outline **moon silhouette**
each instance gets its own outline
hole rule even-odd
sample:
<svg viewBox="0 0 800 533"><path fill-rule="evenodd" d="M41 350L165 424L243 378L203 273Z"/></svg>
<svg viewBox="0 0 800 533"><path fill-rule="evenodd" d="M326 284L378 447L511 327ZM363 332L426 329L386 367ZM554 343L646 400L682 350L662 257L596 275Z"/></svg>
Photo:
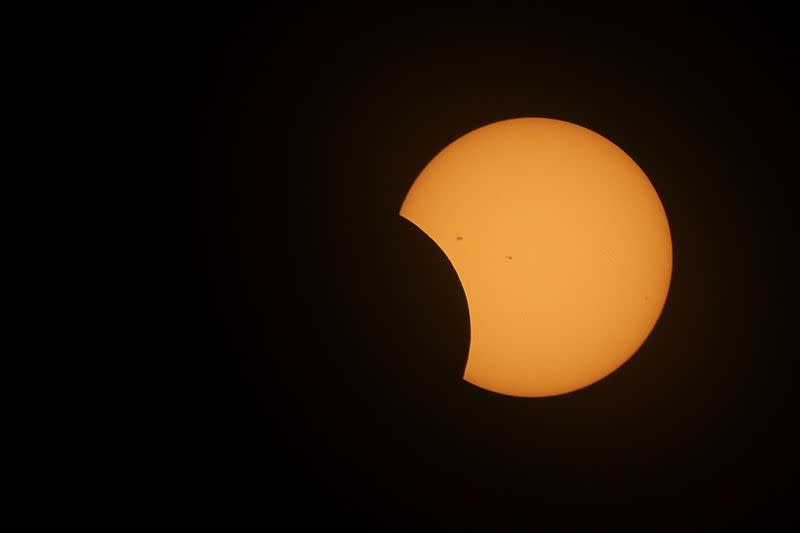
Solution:
<svg viewBox="0 0 800 533"><path fill-rule="evenodd" d="M510 396L535 397L558 395L586 387L616 370L638 350L655 326L666 301L672 270L672 243L667 217L659 196L643 171L624 151L598 133L572 123L544 118L520 118L490 124L468 133L442 150L421 172L407 194L399 213L430 237L451 261L465 292L470 315L470 345L463 379L479 387Z"/></svg>

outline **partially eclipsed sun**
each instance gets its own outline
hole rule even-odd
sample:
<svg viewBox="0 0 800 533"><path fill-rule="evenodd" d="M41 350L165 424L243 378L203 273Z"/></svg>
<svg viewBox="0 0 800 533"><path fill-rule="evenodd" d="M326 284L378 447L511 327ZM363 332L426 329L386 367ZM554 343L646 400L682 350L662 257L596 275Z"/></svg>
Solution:
<svg viewBox="0 0 800 533"><path fill-rule="evenodd" d="M447 146L427 165L411 187L399 213L427 234L449 258L463 286L469 308L471 338L464 379L482 388L512 396L534 397L557 395L585 387L613 372L636 352L653 329L666 301L672 270L672 244L667 218L657 193L639 166L617 146L597 133L571 123L544 118L525 118L498 122L475 130Z"/></svg>

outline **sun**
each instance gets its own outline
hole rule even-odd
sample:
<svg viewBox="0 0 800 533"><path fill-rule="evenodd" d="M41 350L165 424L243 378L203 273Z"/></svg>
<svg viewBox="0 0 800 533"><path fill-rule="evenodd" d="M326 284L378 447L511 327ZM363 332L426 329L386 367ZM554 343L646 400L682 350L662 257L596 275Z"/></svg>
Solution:
<svg viewBox="0 0 800 533"><path fill-rule="evenodd" d="M506 395L532 397L559 395L590 385L616 370L640 348L656 324L666 301L672 273L672 243L667 217L657 192L641 168L615 144L589 129L567 122L542 118L523 118L497 122L468 133L442 150L421 172L407 194L399 213L430 237L449 258L464 288L470 314L470 347L463 379L480 387Z"/></svg>

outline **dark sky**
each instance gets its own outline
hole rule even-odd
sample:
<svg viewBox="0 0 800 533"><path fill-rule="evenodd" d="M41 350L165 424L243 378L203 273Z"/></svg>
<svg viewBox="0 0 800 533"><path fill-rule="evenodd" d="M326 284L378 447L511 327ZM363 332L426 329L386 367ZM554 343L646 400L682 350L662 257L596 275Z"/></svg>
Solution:
<svg viewBox="0 0 800 533"><path fill-rule="evenodd" d="M70 435L82 454L74 461L79 520L103 530L269 530L284 519L380 530L390 527L445 530L597 526L646 531L677 525L681 530L760 529L764 521L788 520L797 497L795 341L789 330L796 308L797 38L787 15L738 9L675 11L553 7L526 2L522 7L385 8L154 12L110 9L79 13L66 55L67 84L78 92L70 106L76 192L70 228L80 277L73 282L82 407ZM581 391L547 399L518 399L489 393L461 381L470 336L466 301L454 270L434 243L397 214L405 193L424 165L449 142L487 123L522 116L552 117L581 124L612 140L636 160L654 184L669 216L674 246L674 273L666 307L650 338L633 358L614 374Z"/></svg>

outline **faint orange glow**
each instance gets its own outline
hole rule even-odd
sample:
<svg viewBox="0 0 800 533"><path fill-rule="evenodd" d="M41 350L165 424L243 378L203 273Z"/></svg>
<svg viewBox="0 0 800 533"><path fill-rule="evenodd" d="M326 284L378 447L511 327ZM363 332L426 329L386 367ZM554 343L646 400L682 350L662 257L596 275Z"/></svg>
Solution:
<svg viewBox="0 0 800 533"><path fill-rule="evenodd" d="M566 122L537 117L502 121L475 130L447 146L424 169L408 192L399 212L436 242L452 263L463 285L470 313L471 339L464 379L480 387L507 395L530 397L557 395L582 388L612 373L638 350L653 328L664 306L672 272L672 243L665 211L653 186L638 165L613 143L588 129Z"/></svg>

